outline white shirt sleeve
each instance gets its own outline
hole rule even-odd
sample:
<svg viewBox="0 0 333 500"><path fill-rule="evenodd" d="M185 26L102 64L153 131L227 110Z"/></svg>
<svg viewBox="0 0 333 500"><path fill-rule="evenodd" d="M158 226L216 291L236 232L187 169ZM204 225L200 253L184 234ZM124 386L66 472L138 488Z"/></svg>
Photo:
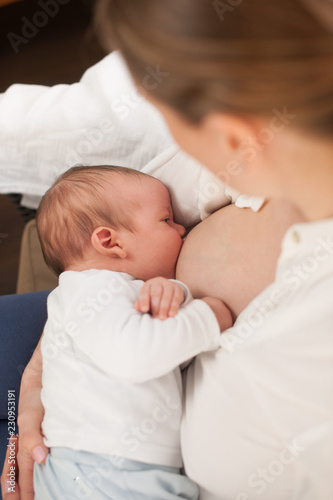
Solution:
<svg viewBox="0 0 333 500"><path fill-rule="evenodd" d="M72 338L74 351L76 356L86 358L97 366L107 374L134 383L141 383L164 375L170 372L185 361L192 358L201 352L217 349L219 345L220 330L215 315L207 304L200 300L193 300L181 308L175 318L169 318L164 321L154 318L149 314L143 314L136 311L133 303L119 301L115 306L105 308L95 316L92 324L81 322Z"/></svg>
<svg viewBox="0 0 333 500"><path fill-rule="evenodd" d="M59 174L76 164L96 165L101 164L114 164L137 168L141 168L160 153L174 143L160 114L149 102L143 99L134 85L126 66L119 53L114 52L86 71L80 82L70 85L58 85L51 87L36 85L12 85L0 98L0 193L16 192L41 197Z"/></svg>
<svg viewBox="0 0 333 500"><path fill-rule="evenodd" d="M184 293L184 301L181 306L183 307L189 303L193 300L193 297L187 285L184 283L178 280L174 279L171 279L169 280L179 285L182 289Z"/></svg>
<svg viewBox="0 0 333 500"><path fill-rule="evenodd" d="M240 193L229 186L226 186L225 193L232 203L239 208L251 208L254 212L258 212L263 205L266 200L262 197L252 196Z"/></svg>

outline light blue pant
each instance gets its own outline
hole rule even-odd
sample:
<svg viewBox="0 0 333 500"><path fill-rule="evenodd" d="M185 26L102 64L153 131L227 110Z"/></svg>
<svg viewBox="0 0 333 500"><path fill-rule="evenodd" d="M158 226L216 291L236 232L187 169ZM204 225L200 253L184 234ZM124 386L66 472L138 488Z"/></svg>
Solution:
<svg viewBox="0 0 333 500"><path fill-rule="evenodd" d="M198 487L185 476L181 475L178 468L157 466L134 461L122 458L79 451L58 447L60 448L52 448L45 464L39 465L35 463L34 476L35 500L104 500L108 499L117 500L172 500L178 498L193 500L198 500Z"/></svg>

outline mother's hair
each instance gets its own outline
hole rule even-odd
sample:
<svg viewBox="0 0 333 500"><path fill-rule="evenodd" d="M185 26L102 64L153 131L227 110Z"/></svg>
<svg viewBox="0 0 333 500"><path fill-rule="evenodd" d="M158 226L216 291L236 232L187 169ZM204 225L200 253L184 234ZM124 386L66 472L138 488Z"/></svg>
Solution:
<svg viewBox="0 0 333 500"><path fill-rule="evenodd" d="M199 123L205 115L211 112L222 112L246 116L271 116L273 108L286 109L297 116L297 123L316 132L331 135L333 130L333 0L231 0L139 0L99 0L96 11L98 30L108 48L118 48L122 51L137 84L142 86L148 73L154 70L161 73L156 82L149 90L152 96L177 110L190 122Z"/></svg>

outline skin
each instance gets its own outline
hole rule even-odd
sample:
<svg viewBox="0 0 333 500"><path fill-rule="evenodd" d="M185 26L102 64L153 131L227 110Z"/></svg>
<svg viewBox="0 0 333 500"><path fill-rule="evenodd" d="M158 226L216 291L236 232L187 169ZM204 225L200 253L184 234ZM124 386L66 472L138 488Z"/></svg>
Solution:
<svg viewBox="0 0 333 500"><path fill-rule="evenodd" d="M197 226L190 232L185 241L177 263L176 278L188 285L194 297L199 298L209 293L222 299L230 309L235 320L242 310L267 286L274 281L276 265L280 252L282 239L287 229L294 223L304 221L302 214L291 204L285 201L275 200L266 203L257 214L250 209L240 209L233 205L220 209Z"/></svg>
<svg viewBox="0 0 333 500"><path fill-rule="evenodd" d="M78 262L74 262L65 269L68 270L81 271L87 269L107 269L115 271L128 273L140 280L146 281L154 277L174 278L177 259L183 242L182 238L185 234L185 228L174 221L170 197L168 190L161 182L149 176L142 180L128 178L124 187L124 180L122 176L117 177L112 176L112 186L106 183L105 194L106 198L114 196L114 192L122 192L122 202L125 207L133 205L135 199L135 208L131 216L135 230L131 231L124 228L115 229L111 227L103 226L96 228L91 237L91 244L85 251L84 259Z"/></svg>

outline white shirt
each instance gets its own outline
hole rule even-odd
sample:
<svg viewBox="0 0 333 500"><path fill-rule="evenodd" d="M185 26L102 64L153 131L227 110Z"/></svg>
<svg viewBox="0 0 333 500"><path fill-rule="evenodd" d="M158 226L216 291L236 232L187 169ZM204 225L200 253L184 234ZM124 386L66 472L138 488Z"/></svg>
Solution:
<svg viewBox="0 0 333 500"><path fill-rule="evenodd" d="M60 174L76 164L91 165L113 164L138 169L158 178L170 188L177 221L187 227L191 227L216 210L237 199L239 193L226 189L225 183L207 170L197 161L179 149L174 142L160 113L140 95L119 52L114 52L87 70L79 82L71 85L56 85L52 87L37 85L13 85L4 93L0 95L0 193L20 193L24 195L22 202L26 207L37 208L41 197ZM238 200L240 205L257 209L260 204L256 199L243 197Z"/></svg>
<svg viewBox="0 0 333 500"><path fill-rule="evenodd" d="M152 464L182 467L180 448L180 425L182 409L182 385L179 365L201 352L217 348L219 344L220 330L214 314L208 305L200 300L188 300L183 304L176 317L162 321L136 311L134 304L139 297L139 291L143 283L127 274L101 270L90 270L81 272L68 271L61 274L58 287L48 297L48 318L42 343L43 369L42 401L45 409L45 415L42 427L46 445L52 447L58 446L104 454L110 454ZM188 296L189 290L182 284Z"/></svg>
<svg viewBox="0 0 333 500"><path fill-rule="evenodd" d="M182 424L182 447L186 473L200 485L201 500L331 500L333 496L333 477L332 473L333 453L333 218L317 222L298 224L289 229L283 241L282 253L278 263L275 282L264 290L240 315L234 326L221 335L221 350L200 355L188 369L185 412Z"/></svg>
<svg viewBox="0 0 333 500"><path fill-rule="evenodd" d="M62 84L49 87L38 85L13 85L4 93L0 95L0 193L16 192L41 197L60 174L76 164L94 165L109 164L120 165L139 169L174 143L158 111L149 103L140 96L119 53L114 52L86 71L79 82L71 85Z"/></svg>

